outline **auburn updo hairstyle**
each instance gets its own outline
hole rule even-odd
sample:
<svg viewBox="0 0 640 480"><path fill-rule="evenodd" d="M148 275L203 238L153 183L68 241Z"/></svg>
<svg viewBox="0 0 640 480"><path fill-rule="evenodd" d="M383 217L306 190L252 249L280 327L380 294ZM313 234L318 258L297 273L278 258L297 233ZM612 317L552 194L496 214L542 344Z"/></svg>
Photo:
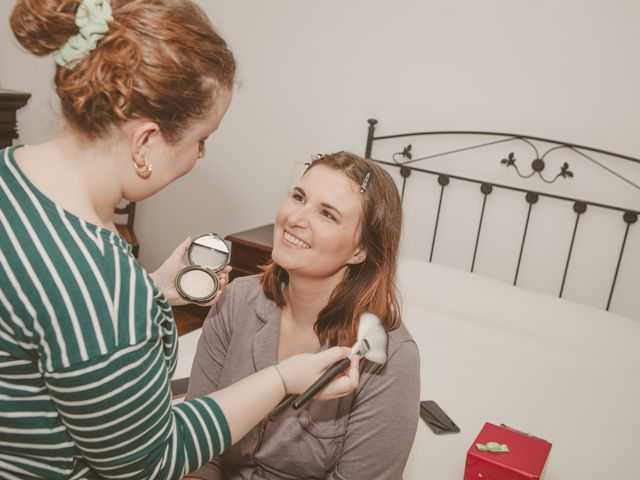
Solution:
<svg viewBox="0 0 640 480"><path fill-rule="evenodd" d="M204 116L212 107L219 89L232 88L236 67L234 57L223 38L216 33L205 13L190 0L110 0L113 20L108 22L109 30L94 50L83 58L72 68L56 66L55 79L56 90L61 102L61 110L69 126L89 139L103 137L112 127L130 119L147 118L158 123L165 139L169 142L175 142L192 122ZM10 24L15 36L22 46L35 55L41 56L50 55L80 30L75 24L76 12L82 0L19 0L11 13Z"/></svg>
<svg viewBox="0 0 640 480"><path fill-rule="evenodd" d="M359 228L359 244L367 250L366 259L361 263L347 266L346 275L333 291L327 304L319 313L314 326L320 344L350 346L356 341L360 315L365 312L372 312L378 316L388 332L401 326L400 309L397 291L396 274L402 226L402 208L399 193L391 176L380 165L348 152L336 152L313 161L305 173L321 165L340 172L350 179L360 191L362 210ZM272 261L263 270L261 277L263 292L282 309L286 304L285 292L289 281L288 272ZM361 188L366 177L366 188Z"/></svg>

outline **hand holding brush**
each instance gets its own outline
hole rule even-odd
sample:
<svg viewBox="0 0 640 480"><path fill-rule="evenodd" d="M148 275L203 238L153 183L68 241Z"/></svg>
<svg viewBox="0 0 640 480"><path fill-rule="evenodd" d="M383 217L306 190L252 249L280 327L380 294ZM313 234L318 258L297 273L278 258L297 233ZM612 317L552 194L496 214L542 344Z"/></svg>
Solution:
<svg viewBox="0 0 640 480"><path fill-rule="evenodd" d="M354 355L359 355L373 362L380 364L384 364L387 359L387 343L388 339L387 334L378 317L372 313L366 312L361 315L359 320L357 341L352 348L351 355L337 362L330 367L301 395L293 402L293 409L299 409L322 390L337 376L349 366Z"/></svg>

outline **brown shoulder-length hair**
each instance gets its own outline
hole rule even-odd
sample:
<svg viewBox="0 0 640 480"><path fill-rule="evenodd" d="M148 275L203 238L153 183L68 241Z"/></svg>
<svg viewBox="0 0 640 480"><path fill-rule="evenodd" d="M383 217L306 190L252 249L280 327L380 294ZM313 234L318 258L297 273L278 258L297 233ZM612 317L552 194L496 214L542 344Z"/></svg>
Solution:
<svg viewBox="0 0 640 480"><path fill-rule="evenodd" d="M111 128L131 119L146 118L158 123L164 138L174 144L193 122L205 116L214 103L218 89L232 87L236 68L235 60L225 41L213 28L205 13L191 0L110 0L113 19L108 22L109 30L92 51L71 68L64 66L56 66L55 83L63 114L68 125L75 131L90 139L100 138L108 134ZM37 56L49 55L59 48L72 36L80 32L74 21L81 0L18 0L9 20L15 36L22 46Z"/></svg>
<svg viewBox="0 0 640 480"><path fill-rule="evenodd" d="M397 262L402 223L402 211L400 198L394 182L388 173L375 163L348 152L337 152L313 161L307 170L322 165L340 171L360 188L368 174L368 181L365 188L361 188L362 213L360 221L359 244L366 249L366 258L362 263L348 266L345 277L332 293L328 303L319 314L314 327L321 344L350 346L356 341L359 318L363 312L372 312L380 318L386 330L390 331L399 327L401 323L396 281ZM261 278L264 294L281 308L286 304L284 292L288 283L288 274L284 269L272 261L264 269Z"/></svg>

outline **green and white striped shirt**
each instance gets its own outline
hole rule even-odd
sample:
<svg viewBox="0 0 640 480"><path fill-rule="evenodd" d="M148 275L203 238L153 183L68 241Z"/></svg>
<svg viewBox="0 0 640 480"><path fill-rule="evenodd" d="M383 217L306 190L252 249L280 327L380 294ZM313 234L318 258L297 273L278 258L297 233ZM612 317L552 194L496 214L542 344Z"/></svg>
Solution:
<svg viewBox="0 0 640 480"><path fill-rule="evenodd" d="M0 151L0 477L8 479L44 478L49 479L111 478L118 479L176 479L200 467L230 445L230 430L218 405L209 398L191 400L172 407L169 381L176 363L177 337L171 309L162 293L131 254L129 246L120 236L77 218L48 199L30 183L13 160L13 147Z"/></svg>

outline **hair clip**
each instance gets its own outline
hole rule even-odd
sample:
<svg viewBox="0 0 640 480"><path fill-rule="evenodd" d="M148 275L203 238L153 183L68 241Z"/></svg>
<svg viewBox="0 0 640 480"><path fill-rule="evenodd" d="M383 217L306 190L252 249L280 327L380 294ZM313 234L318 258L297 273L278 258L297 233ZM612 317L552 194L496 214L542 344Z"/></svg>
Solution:
<svg viewBox="0 0 640 480"><path fill-rule="evenodd" d="M310 157L310 159L308 163L307 161L304 165L308 167L311 166L312 163L318 160L325 158L328 155L323 153L319 153L317 154L312 154Z"/></svg>
<svg viewBox="0 0 640 480"><path fill-rule="evenodd" d="M370 181L371 176L372 172L371 170L368 170L364 177L362 182L360 186L360 193L362 193L369 190L367 188Z"/></svg>

